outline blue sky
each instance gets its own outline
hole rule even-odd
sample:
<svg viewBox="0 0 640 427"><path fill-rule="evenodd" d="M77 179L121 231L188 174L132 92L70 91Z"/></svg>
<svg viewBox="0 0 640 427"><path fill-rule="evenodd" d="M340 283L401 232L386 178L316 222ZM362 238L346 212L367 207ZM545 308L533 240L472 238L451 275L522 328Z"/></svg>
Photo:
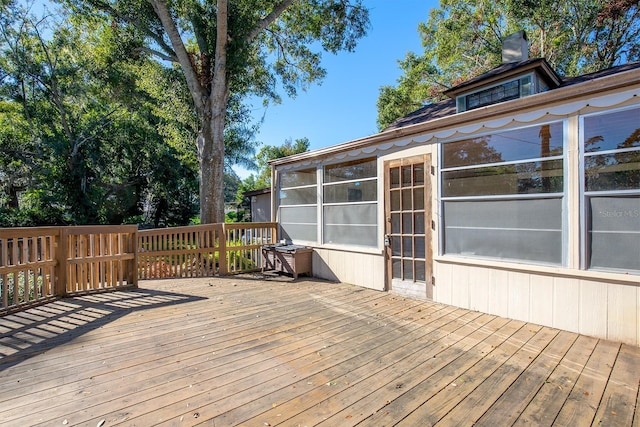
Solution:
<svg viewBox="0 0 640 427"><path fill-rule="evenodd" d="M254 103L253 114L255 121L264 120L256 139L267 145L281 145L288 139L309 138L311 150L317 149L360 138L377 133L377 102L380 86L395 85L401 73L398 63L409 52L422 53L421 41L417 29L419 23L427 21L431 9L439 6L439 0L363 0L364 5L370 9L370 27L367 35L360 40L354 52L342 52L337 55L323 53L322 65L328 72L321 84L314 84L305 92L300 91L295 99L284 96L281 104L272 104L265 109L259 101ZM37 0L35 10L38 14L44 4L50 5L49 0ZM248 176L251 172L238 167L236 171L241 178Z"/></svg>
<svg viewBox="0 0 640 427"><path fill-rule="evenodd" d="M311 150L342 143L377 133L377 102L380 86L394 85L401 72L398 63L409 51L422 53L421 41L417 29L419 23L427 21L431 9L439 6L438 0L364 0L364 4L370 9L371 26L366 37L360 40L354 52L343 52L337 55L323 54L322 63L328 74L320 85L316 84L292 99L283 97L283 103L265 108L257 102L253 109L255 120L265 117L256 140L269 145L280 145L289 139L309 138ZM243 178L251 173L238 168L237 172Z"/></svg>

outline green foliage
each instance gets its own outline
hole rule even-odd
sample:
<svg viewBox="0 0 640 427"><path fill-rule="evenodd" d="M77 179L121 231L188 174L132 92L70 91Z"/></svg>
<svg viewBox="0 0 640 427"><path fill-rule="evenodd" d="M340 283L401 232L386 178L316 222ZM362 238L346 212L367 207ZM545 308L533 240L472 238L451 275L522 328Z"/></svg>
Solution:
<svg viewBox="0 0 640 427"><path fill-rule="evenodd" d="M236 200L239 204L244 202L244 193L250 191L267 188L271 187L271 169L269 161L308 151L310 143L307 137L294 140L288 139L280 146L264 145L260 150L256 156L256 161L258 169L258 176L251 175L243 180L238 189L236 195Z"/></svg>
<svg viewBox="0 0 640 427"><path fill-rule="evenodd" d="M280 89L290 96L323 78L326 72L321 66L321 50L334 53L340 50L353 50L357 40L365 34L369 24L367 11L360 0L322 0L300 1L264 0L180 0L169 2L162 0L58 0L72 11L73 15L81 19L107 17L112 21L112 27L126 43L118 50L123 58L135 59L143 56L152 55L181 67L192 102L191 107L198 119L198 156L201 180L201 214L205 223L222 217L223 188L221 184L223 169L237 163L251 167L256 126L250 123L248 111L242 104L249 94L264 98L265 102L278 101ZM218 30L225 31L226 43L218 43ZM218 10L228 11L226 20L218 20Z"/></svg>
<svg viewBox="0 0 640 427"><path fill-rule="evenodd" d="M501 63L501 48L504 37L518 30L526 30L530 45L530 57L544 57L561 75L574 76L603 69L622 63L640 60L640 7L637 1L621 0L535 0L441 0L440 8L431 10L428 21L418 27L424 48L422 55L410 53L399 63L403 73L395 87L387 86L381 88L378 103L378 127L382 130L394 120L428 103L442 100L442 91L485 72Z"/></svg>
<svg viewBox="0 0 640 427"><path fill-rule="evenodd" d="M186 224L197 210L197 166L194 144L187 145L187 139L193 140L197 123L187 100L170 90L176 82L176 72L146 58L122 58L119 52L133 37L121 37L110 23L99 19L51 22L51 18L38 20L16 6L6 12L11 14L0 29L3 38L0 44L0 75L5 76L0 83L0 223L5 226L61 224L150 222L157 226ZM52 33L47 40L41 35L46 32Z"/></svg>

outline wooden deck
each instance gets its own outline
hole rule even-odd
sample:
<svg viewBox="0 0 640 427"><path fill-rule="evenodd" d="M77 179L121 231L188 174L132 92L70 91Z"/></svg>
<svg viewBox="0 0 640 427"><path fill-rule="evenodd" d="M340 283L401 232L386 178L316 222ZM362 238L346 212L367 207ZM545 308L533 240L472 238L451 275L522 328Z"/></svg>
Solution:
<svg viewBox="0 0 640 427"><path fill-rule="evenodd" d="M477 425L640 426L639 388L640 376L640 349L535 325L433 303L417 301L347 285L304 279L294 281L254 276L241 277L143 281L139 289L67 299L0 318L0 426L112 426L189 425L232 426L377 426Z"/></svg>

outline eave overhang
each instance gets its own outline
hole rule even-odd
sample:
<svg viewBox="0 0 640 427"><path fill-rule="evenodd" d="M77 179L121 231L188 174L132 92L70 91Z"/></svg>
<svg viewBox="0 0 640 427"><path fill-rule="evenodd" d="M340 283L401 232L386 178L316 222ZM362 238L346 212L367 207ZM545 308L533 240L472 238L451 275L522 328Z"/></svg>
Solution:
<svg viewBox="0 0 640 427"><path fill-rule="evenodd" d="M546 106L570 101L572 102L581 101L585 106L589 106L588 98L619 90L625 90L637 89L631 97L636 97L640 89L640 67L630 70L588 81L554 89L546 92L506 102L491 105L456 114L388 130L380 133L347 142L270 161L270 166L280 166L315 159L359 149L363 149L387 142L444 129L457 127L510 114L514 114L534 110L542 110Z"/></svg>

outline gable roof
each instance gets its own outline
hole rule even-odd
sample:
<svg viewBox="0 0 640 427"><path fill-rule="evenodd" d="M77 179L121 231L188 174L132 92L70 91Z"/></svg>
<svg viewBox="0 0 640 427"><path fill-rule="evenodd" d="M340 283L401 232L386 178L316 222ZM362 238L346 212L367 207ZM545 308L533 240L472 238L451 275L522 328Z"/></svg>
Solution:
<svg viewBox="0 0 640 427"><path fill-rule="evenodd" d="M360 149L366 149L377 145L423 133L432 132L480 121L484 121L507 114L515 114L526 110L539 109L554 104L571 102L574 108L579 108L579 104L589 106L589 98L608 92L624 90L631 97L640 96L640 62L613 67L605 70L572 78L563 79L561 85L552 90L534 95L490 105L456 114L455 100L449 99L427 105L397 120L379 133L334 145L269 161L269 165L276 166L296 163L302 161L316 161L320 158Z"/></svg>
<svg viewBox="0 0 640 427"><path fill-rule="evenodd" d="M562 81L561 77L557 74L545 59L541 58L536 58L518 62L501 64L494 68L478 76L449 89L443 91L443 94L451 98L455 99L457 95L477 89L512 77L519 76L528 71L534 71L540 76L549 84L550 88L558 87Z"/></svg>
<svg viewBox="0 0 640 427"><path fill-rule="evenodd" d="M479 76L443 92L452 98L427 105L396 120L387 127L384 131L401 128L456 114L455 96L482 85L531 69L542 67L551 69L546 60L538 58L517 63L503 64ZM604 77L640 68L640 62L621 65L575 77L561 78L554 72L551 77L556 76L559 80L550 90L566 87L595 80Z"/></svg>

